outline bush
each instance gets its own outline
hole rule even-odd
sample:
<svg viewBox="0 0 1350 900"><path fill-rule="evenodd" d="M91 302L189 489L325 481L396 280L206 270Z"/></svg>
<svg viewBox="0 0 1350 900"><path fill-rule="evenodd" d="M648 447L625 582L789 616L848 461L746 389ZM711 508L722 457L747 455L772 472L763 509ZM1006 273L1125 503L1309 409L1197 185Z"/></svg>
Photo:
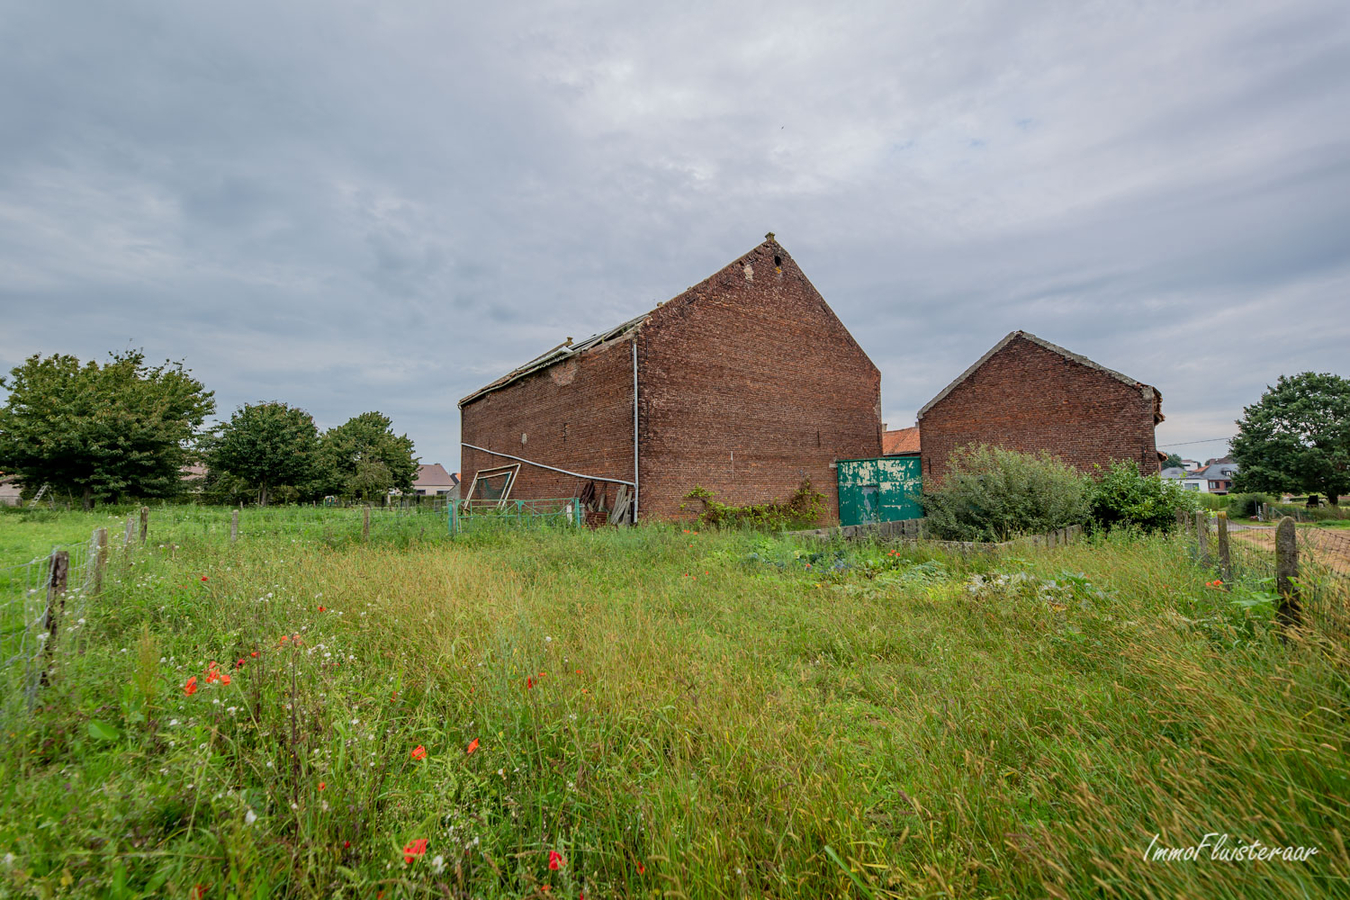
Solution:
<svg viewBox="0 0 1350 900"><path fill-rule="evenodd" d="M1135 527L1147 532L1168 532L1176 526L1176 514L1178 510L1193 510L1197 507L1195 495L1187 493L1177 482L1163 479L1157 474L1144 475L1140 473L1137 464L1132 461L1118 461L1098 477L1091 490L1091 512L1094 523L1107 530L1122 526Z"/></svg>
<svg viewBox="0 0 1350 900"><path fill-rule="evenodd" d="M818 523L825 511L824 495L814 490L809 479L804 479L788 501L738 507L718 502L712 492L698 485L684 497L683 510L689 501L698 500L704 505L698 519L704 525L720 527L745 527L772 530L794 527L810 527Z"/></svg>
<svg viewBox="0 0 1350 900"><path fill-rule="evenodd" d="M1262 493L1243 493L1228 495L1228 513L1231 518L1254 518L1258 514L1261 504L1274 503L1276 499L1270 495Z"/></svg>
<svg viewBox="0 0 1350 900"><path fill-rule="evenodd" d="M1229 495L1212 494L1195 491L1188 494L1194 501L1191 507L1215 511L1227 510L1229 506Z"/></svg>
<svg viewBox="0 0 1350 900"><path fill-rule="evenodd" d="M994 447L973 445L957 450L950 459L943 483L924 494L923 504L930 533L943 539L973 541L1005 541L1018 535L1043 533L1088 521L1090 482L1071 467L1047 453L1035 455Z"/></svg>

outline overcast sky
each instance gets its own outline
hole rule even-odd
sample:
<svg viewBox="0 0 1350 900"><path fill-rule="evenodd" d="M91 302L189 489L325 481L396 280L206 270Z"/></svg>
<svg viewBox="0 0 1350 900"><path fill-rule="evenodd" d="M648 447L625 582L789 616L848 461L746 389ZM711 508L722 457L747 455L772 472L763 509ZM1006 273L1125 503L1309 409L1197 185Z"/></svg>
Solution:
<svg viewBox="0 0 1350 900"><path fill-rule="evenodd" d="M278 399L308 409L323 428L376 408L414 439L423 461L458 467L458 398L557 343L608 328L684 290L754 246L772 229L882 371L884 420L896 428L1011 329L1024 329L1158 387L1165 398L1158 442L1198 459L1221 454L1233 421L1281 372L1350 370L1350 4L1325 2L685 3L456 4L443 2L119 3L7 0L0 8L0 359L4 371L35 353L104 358L109 351L143 347L150 360L183 359L215 394L222 419L242 403Z"/></svg>

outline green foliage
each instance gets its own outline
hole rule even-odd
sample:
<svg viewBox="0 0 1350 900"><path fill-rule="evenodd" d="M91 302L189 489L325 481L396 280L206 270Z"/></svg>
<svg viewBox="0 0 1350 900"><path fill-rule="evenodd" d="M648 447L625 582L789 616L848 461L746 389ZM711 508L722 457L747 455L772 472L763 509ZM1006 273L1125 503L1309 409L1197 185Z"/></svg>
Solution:
<svg viewBox="0 0 1350 900"><path fill-rule="evenodd" d="M386 494L391 488L411 493L418 464L412 440L405 435L399 436L393 433L391 419L373 410L354 417L342 425L328 430L320 439L317 466L317 494L369 499Z"/></svg>
<svg viewBox="0 0 1350 900"><path fill-rule="evenodd" d="M1192 502L1194 508L1218 511L1227 509L1229 505L1229 495L1213 494L1196 491L1185 491L1186 495Z"/></svg>
<svg viewBox="0 0 1350 900"><path fill-rule="evenodd" d="M1055 529L1088 521L1090 482L1076 470L1046 452L1036 455L984 445L972 445L953 452L943 483L924 493L923 504L930 533L942 539L968 541L1005 541L1019 535L1045 533Z"/></svg>
<svg viewBox="0 0 1350 900"><path fill-rule="evenodd" d="M1161 468L1185 468L1183 459L1178 453L1169 453Z"/></svg>
<svg viewBox="0 0 1350 900"><path fill-rule="evenodd" d="M209 456L210 469L219 470L220 476L231 476L257 490L258 505L266 506L274 490L283 486L292 488L288 493L294 499L297 485L307 485L313 478L318 447L318 433L312 418L306 411L278 402L242 406L222 428Z"/></svg>
<svg viewBox="0 0 1350 900"><path fill-rule="evenodd" d="M1096 525L1107 530L1122 526L1139 529L1145 532L1169 532L1176 526L1176 514L1178 510L1192 511L1197 507L1192 495L1185 491L1177 482L1163 479L1158 474L1142 475L1134 460L1116 462L1097 478L1091 489L1091 515Z"/></svg>
<svg viewBox="0 0 1350 900"><path fill-rule="evenodd" d="M732 530L691 535L665 527L495 534L446 545L330 544L293 528L295 516L324 515L360 532L356 510L246 509L256 523L236 545L224 535L114 555L102 595L89 601L36 711L9 719L0 748L0 895L18 897L192 897L365 897L647 897L664 891L688 897L1082 897L1088 884L1103 897L1312 897L1337 895L1345 867L1335 834L1350 774L1345 744L1345 652L1310 609L1309 628L1280 639L1261 580L1216 589L1175 538L1101 536L1066 547L955 555L924 545L806 541ZM1245 842L1323 848L1307 862L1160 864L1143 858L1150 841L1186 847L1217 829ZM165 515L211 514L228 522L228 510L171 507ZM73 532L87 537L92 515L69 513ZM38 519L0 516L0 531L37 524ZM407 861L402 848L421 838L427 853ZM90 734L94 719L116 731L113 741ZM209 680L214 659L232 682Z"/></svg>
<svg viewBox="0 0 1350 900"><path fill-rule="evenodd" d="M805 528L818 523L825 512L824 495L814 490L809 479L804 479L788 500L774 503L736 507L716 501L714 493L698 485L685 496L681 508L686 508L688 501L699 500L703 506L698 518L701 523L714 527L739 527L768 530L777 530L796 527Z"/></svg>
<svg viewBox="0 0 1350 900"><path fill-rule="evenodd" d="M1227 511L1231 518L1253 518L1258 514L1260 505L1274 503L1277 499L1268 494L1260 493L1242 493L1228 495Z"/></svg>
<svg viewBox="0 0 1350 900"><path fill-rule="evenodd" d="M1239 430L1230 447L1239 467L1234 489L1245 492L1259 491L1275 493L1322 492L1334 503L1339 495L1350 493L1350 379L1327 373L1306 372L1293 376L1280 376L1274 388L1269 387L1256 404L1246 407L1238 424Z"/></svg>
<svg viewBox="0 0 1350 900"><path fill-rule="evenodd" d="M148 367L140 351L114 355L103 366L93 361L83 365L74 355L32 356L0 383L10 394L0 413L0 471L18 475L30 492L45 484L83 498L85 505L126 497L170 497L182 492L180 469L190 461L193 446L205 417L215 411L213 396L177 362Z"/></svg>

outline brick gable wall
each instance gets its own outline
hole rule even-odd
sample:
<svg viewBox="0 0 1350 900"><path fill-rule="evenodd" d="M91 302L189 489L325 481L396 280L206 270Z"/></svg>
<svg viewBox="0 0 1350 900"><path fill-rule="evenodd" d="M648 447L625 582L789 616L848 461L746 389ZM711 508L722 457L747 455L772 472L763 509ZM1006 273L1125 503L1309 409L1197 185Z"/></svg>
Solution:
<svg viewBox="0 0 1350 900"><path fill-rule="evenodd" d="M476 399L461 408L461 440L466 443L590 475L633 480L633 391L631 341L625 340L599 346ZM584 481L523 464L511 496L518 499L575 496ZM461 466L464 497L476 471L512 462L464 447ZM608 494L612 501L616 486L610 485Z"/></svg>
<svg viewBox="0 0 1350 900"><path fill-rule="evenodd" d="M980 368L925 412L920 422L921 452L925 485L935 484L944 476L948 456L957 448L977 442L1027 452L1049 451L1082 471L1090 472L1095 464L1105 466L1114 460L1135 460L1144 472L1158 471L1154 429L1154 395L1150 387L1129 384L1019 337L989 358Z"/></svg>
<svg viewBox="0 0 1350 900"><path fill-rule="evenodd" d="M829 517L838 518L834 460L881 455L880 375L799 268L776 243L769 242L652 312L638 331L641 469L641 513L643 520L679 518L681 499L696 485L710 489L724 502L740 505L786 499L806 476L828 499ZM462 441L574 471L632 480L632 343L624 340L590 350L471 401L462 410ZM574 496L584 482L523 464L513 498ZM506 461L464 448L461 474L466 493L474 472Z"/></svg>
<svg viewBox="0 0 1350 900"><path fill-rule="evenodd" d="M681 499L696 485L710 489L720 501L738 506L788 499L805 477L826 497L830 518L837 518L836 474L829 466L834 460L880 456L880 374L803 273L781 247L770 241L653 312L639 336L642 505L645 517L669 518L679 515Z"/></svg>

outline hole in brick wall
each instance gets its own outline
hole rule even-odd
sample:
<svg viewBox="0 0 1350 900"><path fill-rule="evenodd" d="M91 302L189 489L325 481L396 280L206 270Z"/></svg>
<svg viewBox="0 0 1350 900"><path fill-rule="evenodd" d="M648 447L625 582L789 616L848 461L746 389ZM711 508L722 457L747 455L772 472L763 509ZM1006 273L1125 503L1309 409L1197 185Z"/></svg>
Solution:
<svg viewBox="0 0 1350 900"><path fill-rule="evenodd" d="M774 266L781 268L782 264L781 256L775 255L774 258Z"/></svg>

